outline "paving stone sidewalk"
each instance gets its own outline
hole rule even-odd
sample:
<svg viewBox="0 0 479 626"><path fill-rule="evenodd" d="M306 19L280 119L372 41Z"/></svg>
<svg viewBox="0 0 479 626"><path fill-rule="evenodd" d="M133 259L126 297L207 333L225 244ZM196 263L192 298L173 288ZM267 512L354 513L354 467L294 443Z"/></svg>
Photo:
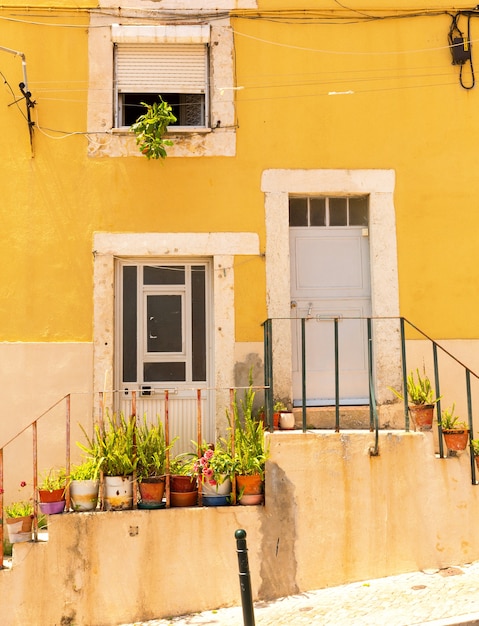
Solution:
<svg viewBox="0 0 479 626"><path fill-rule="evenodd" d="M436 626L452 626L457 624L479 626L479 561L469 564L437 570L430 570L371 580L313 591L268 602L255 603L254 614L256 626L298 626L309 624L325 626L417 626L421 625ZM124 624L120 626L180 626L205 625L244 626L242 608L238 606L213 610L191 615Z"/></svg>

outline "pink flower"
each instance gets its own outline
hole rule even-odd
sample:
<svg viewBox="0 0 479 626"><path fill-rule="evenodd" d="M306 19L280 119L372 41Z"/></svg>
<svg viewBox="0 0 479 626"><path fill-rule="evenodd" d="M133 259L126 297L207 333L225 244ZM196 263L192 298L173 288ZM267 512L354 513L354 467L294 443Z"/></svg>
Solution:
<svg viewBox="0 0 479 626"><path fill-rule="evenodd" d="M213 456L214 453L213 450L209 449L205 451L204 456L205 459L210 460Z"/></svg>
<svg viewBox="0 0 479 626"><path fill-rule="evenodd" d="M211 480L213 477L214 473L212 469L210 468L205 468L204 470L204 474L207 479Z"/></svg>

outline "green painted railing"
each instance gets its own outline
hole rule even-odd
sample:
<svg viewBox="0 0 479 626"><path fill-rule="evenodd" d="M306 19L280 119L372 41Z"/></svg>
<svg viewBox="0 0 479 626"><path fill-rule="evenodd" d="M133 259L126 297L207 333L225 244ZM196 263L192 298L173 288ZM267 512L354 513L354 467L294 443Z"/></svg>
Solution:
<svg viewBox="0 0 479 626"><path fill-rule="evenodd" d="M364 321L367 331L368 375L369 396L370 430L375 433L374 443L369 453L374 456L379 455L379 430L378 407L376 396L374 349L374 324L384 320L397 321L400 329L402 388L407 391L408 362L406 340L406 329L409 329L431 345L434 370L434 381L436 397L441 398L439 352L446 356L464 370L466 385L465 391L467 404L471 466L471 483L476 484L476 469L471 441L474 433L471 378L479 380L479 376L450 352L404 317L341 317L321 318L321 322L328 321L333 324L334 348L334 390L335 430L339 433L341 425L341 363L339 346L340 334L340 320L357 320ZM308 404L307 387L307 322L316 318L305 317L301 318L269 318L264 323L264 350L265 406L268 429L273 432L273 406L275 394L273 334L275 321L288 320L293 324L300 324L301 368L301 397L302 429L305 433L307 429L307 408ZM404 393L404 431L410 431L410 418L407 393ZM441 421L438 419L439 458L444 458L445 454L442 433ZM442 416L441 399L437 403L437 415Z"/></svg>

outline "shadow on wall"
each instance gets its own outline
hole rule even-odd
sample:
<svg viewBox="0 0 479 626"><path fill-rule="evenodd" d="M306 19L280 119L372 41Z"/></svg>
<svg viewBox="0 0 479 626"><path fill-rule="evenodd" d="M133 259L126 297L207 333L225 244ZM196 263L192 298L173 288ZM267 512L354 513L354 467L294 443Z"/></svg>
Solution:
<svg viewBox="0 0 479 626"><path fill-rule="evenodd" d="M262 359L258 353L249 353L246 357L244 361L235 363L234 370L234 383L236 387L248 387L250 380L250 374L252 378L253 386L264 386L264 368ZM258 389L255 393L254 410L257 410L260 406L264 405L264 392ZM239 398L244 397L240 390L238 393Z"/></svg>
<svg viewBox="0 0 479 626"><path fill-rule="evenodd" d="M259 591L259 598L270 599L298 593L299 589L296 582L297 566L295 553L296 537L296 528L295 519L296 511L295 488L283 469L273 462L268 463L268 479L266 487L265 509L266 515L262 516L261 530L262 542L261 552L262 556L261 565L261 583Z"/></svg>

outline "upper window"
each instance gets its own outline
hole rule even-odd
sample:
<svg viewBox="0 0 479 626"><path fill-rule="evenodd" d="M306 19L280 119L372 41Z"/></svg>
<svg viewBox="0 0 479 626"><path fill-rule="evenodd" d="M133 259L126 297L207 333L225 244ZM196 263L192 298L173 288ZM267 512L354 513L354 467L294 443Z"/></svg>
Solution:
<svg viewBox="0 0 479 626"><path fill-rule="evenodd" d="M177 119L175 126L196 127L209 127L209 102L208 55L210 34L208 26L187 26L177 27L165 26L143 27L114 25L111 32L114 46L115 128L128 127L144 112L143 102L147 104L157 101L159 95L172 106L173 113Z"/></svg>
<svg viewBox="0 0 479 626"><path fill-rule="evenodd" d="M129 128L145 110L141 103L149 104L158 100L158 95L171 106L177 122L167 128L174 144L167 151L169 157L234 156L236 149L236 124L234 99L233 34L228 20L220 20L210 25L202 23L185 25L170 24L111 24L112 17L91 15L92 27L89 31L90 67L88 116L89 156L141 156L133 134Z"/></svg>

